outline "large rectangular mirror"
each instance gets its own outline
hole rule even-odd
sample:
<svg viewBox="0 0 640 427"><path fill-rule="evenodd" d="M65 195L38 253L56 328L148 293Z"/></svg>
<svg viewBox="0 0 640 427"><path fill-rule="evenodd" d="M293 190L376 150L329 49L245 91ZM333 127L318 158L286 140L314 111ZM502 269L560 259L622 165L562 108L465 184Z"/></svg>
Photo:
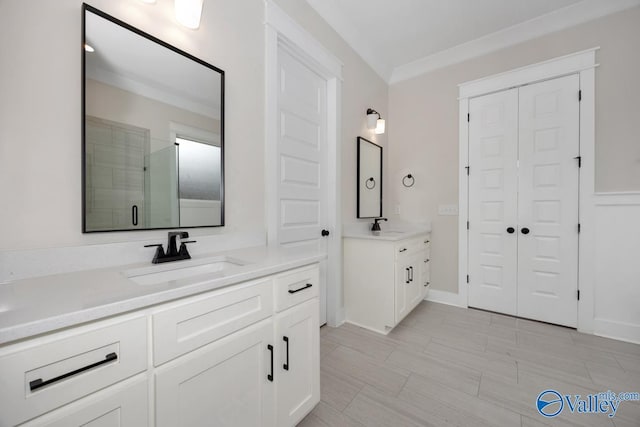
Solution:
<svg viewBox="0 0 640 427"><path fill-rule="evenodd" d="M377 218L382 217L382 147L362 137L357 137L357 218Z"/></svg>
<svg viewBox="0 0 640 427"><path fill-rule="evenodd" d="M113 231L214 226L224 226L224 71L203 61L86 4L83 11L83 232Z"/></svg>

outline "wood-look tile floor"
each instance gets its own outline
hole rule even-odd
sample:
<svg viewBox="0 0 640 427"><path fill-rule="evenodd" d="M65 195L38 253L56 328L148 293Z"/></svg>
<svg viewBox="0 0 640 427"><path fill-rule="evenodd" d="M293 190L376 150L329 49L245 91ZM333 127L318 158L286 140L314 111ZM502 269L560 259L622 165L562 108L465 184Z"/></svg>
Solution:
<svg viewBox="0 0 640 427"><path fill-rule="evenodd" d="M391 427L414 426L506 426L535 427L547 425L558 426L598 426L621 427L640 426L640 402L622 402L614 418L599 414L572 414L566 409L554 419L543 418L536 410L536 398L543 390L554 389L564 394L585 395L611 390L615 392L640 392L640 345L579 333L572 329L470 309L464 309L424 301L386 337L349 324L337 328L323 327L321 331L321 403L298 425L302 427L379 426Z"/></svg>

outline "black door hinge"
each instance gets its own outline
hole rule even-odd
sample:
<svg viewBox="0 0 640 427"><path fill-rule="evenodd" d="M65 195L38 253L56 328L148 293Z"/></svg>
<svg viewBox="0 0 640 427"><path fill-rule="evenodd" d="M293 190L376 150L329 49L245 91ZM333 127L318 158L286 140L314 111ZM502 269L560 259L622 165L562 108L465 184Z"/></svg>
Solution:
<svg viewBox="0 0 640 427"><path fill-rule="evenodd" d="M580 290L577 290L577 300L580 300Z"/></svg>
<svg viewBox="0 0 640 427"><path fill-rule="evenodd" d="M578 167L581 168L581 156L577 156L573 158L578 161Z"/></svg>
<svg viewBox="0 0 640 427"><path fill-rule="evenodd" d="M470 122L470 113L468 113L467 116L467 121Z"/></svg>
<svg viewBox="0 0 640 427"><path fill-rule="evenodd" d="M582 92L580 89L578 95L578 100L581 101L582 97Z"/></svg>
<svg viewBox="0 0 640 427"><path fill-rule="evenodd" d="M471 229L470 228L470 224L469 221L467 221L466 226L467 226L467 230Z"/></svg>
<svg viewBox="0 0 640 427"><path fill-rule="evenodd" d="M469 283L470 282L469 275L467 275L466 278L466 282Z"/></svg>
<svg viewBox="0 0 640 427"><path fill-rule="evenodd" d="M579 222L577 226L578 233L582 232L581 231L581 225Z"/></svg>

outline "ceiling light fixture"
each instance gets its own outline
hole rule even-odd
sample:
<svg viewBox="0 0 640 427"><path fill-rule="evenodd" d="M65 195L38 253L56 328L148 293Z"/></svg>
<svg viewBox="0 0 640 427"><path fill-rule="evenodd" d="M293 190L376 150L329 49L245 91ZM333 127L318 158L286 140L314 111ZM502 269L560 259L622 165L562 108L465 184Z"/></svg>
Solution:
<svg viewBox="0 0 640 427"><path fill-rule="evenodd" d="M381 118L381 115L376 111L368 107L366 114L367 114L367 127L370 129L374 129L375 134L385 134L385 120Z"/></svg>
<svg viewBox="0 0 640 427"><path fill-rule="evenodd" d="M203 0L175 0L175 13L177 21L184 26L191 29L197 29L200 24L201 15L203 4Z"/></svg>

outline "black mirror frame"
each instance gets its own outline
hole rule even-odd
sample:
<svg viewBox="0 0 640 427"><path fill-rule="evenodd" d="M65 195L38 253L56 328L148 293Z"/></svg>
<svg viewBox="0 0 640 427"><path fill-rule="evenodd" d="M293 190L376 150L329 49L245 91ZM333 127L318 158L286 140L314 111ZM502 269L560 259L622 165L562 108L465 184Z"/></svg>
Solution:
<svg viewBox="0 0 640 427"><path fill-rule="evenodd" d="M370 141L363 137L357 136L357 174L356 183L357 195L356 218L378 218L383 216L383 147ZM365 177L361 177L361 169L360 160L361 152L360 148L361 144L361 140L372 145L380 150L380 181L379 185L380 199L380 206L379 215L375 216L361 216L360 209L360 182Z"/></svg>
<svg viewBox="0 0 640 427"><path fill-rule="evenodd" d="M174 229L222 227L225 225L225 107L225 71L198 58L143 31L90 5L83 3L82 8L81 31L82 31L80 48L81 52L81 166L81 185L82 189L81 202L82 233L91 233L158 230ZM181 226L149 228L123 229L99 230L87 230L86 217L86 156L85 147L86 131L85 127L86 107L86 52L84 47L86 43L86 12L93 13L141 36L212 70L219 73L221 81L220 103L220 152L221 156L220 167L221 176L220 181L220 201L221 205L220 224L203 226Z"/></svg>

